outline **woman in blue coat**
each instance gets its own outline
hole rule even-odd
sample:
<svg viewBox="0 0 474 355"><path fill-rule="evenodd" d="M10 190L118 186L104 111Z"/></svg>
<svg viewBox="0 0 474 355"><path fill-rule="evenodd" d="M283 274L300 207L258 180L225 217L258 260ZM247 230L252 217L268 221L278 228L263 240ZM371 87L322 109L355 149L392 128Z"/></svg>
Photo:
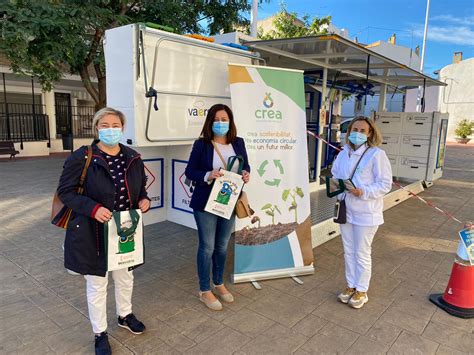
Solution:
<svg viewBox="0 0 474 355"><path fill-rule="evenodd" d="M113 211L125 211L131 209L140 209L145 213L151 205L145 188L146 178L143 162L137 152L119 143L125 122L125 117L122 112L109 108L104 108L97 112L93 120L93 126L100 140L95 140L91 147L93 156L84 183L85 190L82 195L77 193L77 187L88 153L88 147L84 146L73 152L64 165L57 192L60 199L72 212L67 226L64 250L65 267L84 276L86 281L89 315L95 337L95 354L110 354L111 350L107 335L107 322L106 305L108 276L104 240L104 223L111 219ZM131 300L133 288L133 274L131 270L123 269L110 272L114 280L118 325L138 335L146 329L143 323L137 320L132 312Z"/></svg>
<svg viewBox="0 0 474 355"><path fill-rule="evenodd" d="M197 266L200 290L199 295L201 301L209 308L215 310L222 310L222 305L211 290L210 275L212 270L213 287L216 294L222 301L230 303L234 300L233 296L226 288L223 282L223 278L228 242L234 227L235 213L229 220L204 211L208 199L215 179L222 175L220 169L226 169L216 150L217 148L226 162L230 156L241 155L244 160L244 165L242 175L243 182L248 183L250 175L250 168L243 138L238 137L232 111L228 106L221 104L216 104L209 109L200 137L194 144L185 173L187 178L194 181L196 185L191 201L190 206L193 210L198 229L199 241L197 256ZM215 149L212 142L216 145Z"/></svg>

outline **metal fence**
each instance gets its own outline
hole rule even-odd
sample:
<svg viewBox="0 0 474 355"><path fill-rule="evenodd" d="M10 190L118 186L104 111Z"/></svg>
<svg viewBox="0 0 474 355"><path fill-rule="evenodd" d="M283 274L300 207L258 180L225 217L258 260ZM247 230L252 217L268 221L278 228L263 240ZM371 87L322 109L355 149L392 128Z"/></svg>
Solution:
<svg viewBox="0 0 474 355"><path fill-rule="evenodd" d="M92 122L95 112L95 108L92 106L79 106L75 107L72 107L72 118L73 138L90 138L94 137L94 134L92 126Z"/></svg>
<svg viewBox="0 0 474 355"><path fill-rule="evenodd" d="M72 136L74 138L92 138L94 134L92 127L92 122L95 112L95 108L91 106L73 106L61 104L55 104L56 118L56 137L59 138Z"/></svg>
<svg viewBox="0 0 474 355"><path fill-rule="evenodd" d="M38 104L33 105L33 104L0 103L0 141L11 141L16 142L41 141L50 140L49 131L49 122L48 117L45 113L44 115L45 109L44 105Z"/></svg>

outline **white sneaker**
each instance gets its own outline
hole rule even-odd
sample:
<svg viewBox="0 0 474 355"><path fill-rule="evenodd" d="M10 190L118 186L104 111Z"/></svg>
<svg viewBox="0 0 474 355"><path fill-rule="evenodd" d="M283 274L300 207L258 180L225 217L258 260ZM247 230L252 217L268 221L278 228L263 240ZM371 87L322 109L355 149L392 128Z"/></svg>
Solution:
<svg viewBox="0 0 474 355"><path fill-rule="evenodd" d="M346 304L347 304L356 291L356 289L354 288L350 288L348 285L345 290L338 295L338 300L343 303Z"/></svg>
<svg viewBox="0 0 474 355"><path fill-rule="evenodd" d="M367 303L369 299L368 300L367 292L356 291L349 301L350 302L348 302L351 307L358 309L363 307L365 303Z"/></svg>

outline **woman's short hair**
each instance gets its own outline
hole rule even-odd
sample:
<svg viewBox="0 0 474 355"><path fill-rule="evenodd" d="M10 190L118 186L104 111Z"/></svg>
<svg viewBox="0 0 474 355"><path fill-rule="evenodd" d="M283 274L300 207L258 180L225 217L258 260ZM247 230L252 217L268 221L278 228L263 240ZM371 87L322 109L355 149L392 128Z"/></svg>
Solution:
<svg viewBox="0 0 474 355"><path fill-rule="evenodd" d="M369 133L367 141L368 146L371 147L380 146L382 142L382 136L380 131L378 127L373 120L367 117L362 116L358 116L352 120L349 125L347 131L345 138L346 143L353 145L349 140L349 136L351 132L353 124L359 121L365 121L369 126Z"/></svg>
<svg viewBox="0 0 474 355"><path fill-rule="evenodd" d="M232 111L227 105L223 104L215 104L208 110L207 114L206 119L201 132L201 136L204 140L204 141L209 143L214 138L214 134L212 130L212 126L217 112L222 110L226 111L229 118L229 130L226 136L227 144L233 143L237 136L237 130L235 125Z"/></svg>
<svg viewBox="0 0 474 355"><path fill-rule="evenodd" d="M92 125L95 135L97 135L97 126L100 120L101 119L107 115L113 115L118 116L122 124L122 126L125 126L126 120L126 118L124 114L120 111L109 107L105 107L97 111L94 116L92 121Z"/></svg>

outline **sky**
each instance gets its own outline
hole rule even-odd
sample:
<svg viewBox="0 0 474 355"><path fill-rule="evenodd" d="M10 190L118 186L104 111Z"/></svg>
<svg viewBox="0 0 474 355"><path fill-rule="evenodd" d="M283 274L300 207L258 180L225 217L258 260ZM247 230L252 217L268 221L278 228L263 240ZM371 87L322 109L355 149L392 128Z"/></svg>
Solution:
<svg viewBox="0 0 474 355"><path fill-rule="evenodd" d="M371 43L381 40L387 40L395 32L397 36L397 44L414 49L418 45L422 47L425 16L427 0L285 0L286 9L290 12L296 12L300 17L306 14L312 17L331 15L333 25L339 28L349 29L349 35L352 40L356 35L360 43ZM463 52L463 59L474 57L474 0L431 0L428 27L428 37L426 45L424 72L432 77L434 71L442 68L452 62L454 52ZM258 16L259 20L269 17L280 10L280 1L275 0L265 2L260 6Z"/></svg>

